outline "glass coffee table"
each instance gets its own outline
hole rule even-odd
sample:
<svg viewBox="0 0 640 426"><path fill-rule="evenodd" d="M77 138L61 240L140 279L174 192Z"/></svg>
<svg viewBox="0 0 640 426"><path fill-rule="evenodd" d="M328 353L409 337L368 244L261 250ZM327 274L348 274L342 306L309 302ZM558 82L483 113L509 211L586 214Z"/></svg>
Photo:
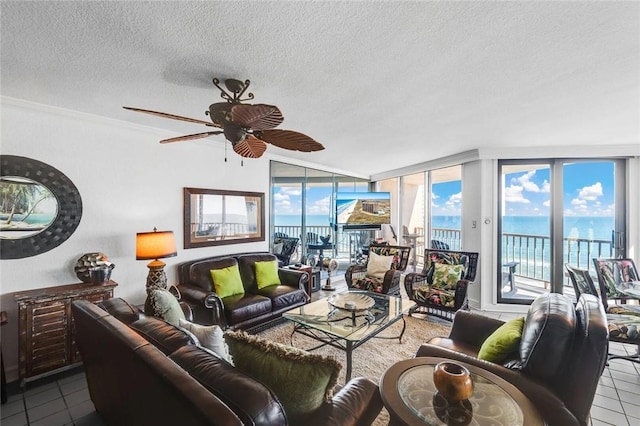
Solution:
<svg viewBox="0 0 640 426"><path fill-rule="evenodd" d="M402 297L362 291L352 291L336 294L328 298L316 301L283 313L283 318L293 322L295 326L290 339L297 333L307 336L319 342L317 346L303 349L311 351L327 345L346 351L346 383L351 379L352 369L352 354L355 349L374 337L389 339L398 339L400 343L406 327L403 312L409 309L410 301L403 302ZM381 332L399 320L403 322L402 330L398 336L388 337L376 336Z"/></svg>

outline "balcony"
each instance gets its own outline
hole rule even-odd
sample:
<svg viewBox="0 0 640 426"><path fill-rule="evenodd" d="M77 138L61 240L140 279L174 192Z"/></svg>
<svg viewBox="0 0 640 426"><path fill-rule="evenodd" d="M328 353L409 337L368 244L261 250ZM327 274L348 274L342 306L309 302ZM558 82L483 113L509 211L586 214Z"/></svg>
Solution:
<svg viewBox="0 0 640 426"><path fill-rule="evenodd" d="M513 271L514 281L513 292L508 282L509 267L504 267L501 272L502 282L507 284L502 290L505 297L517 299L531 299L550 290L550 266L551 245L550 238L546 236L511 233L503 233L502 238L502 263L507 264L512 262L517 263ZM592 258L612 257L614 252L611 241L574 238L569 237L563 240L563 263L570 263L578 267L589 270L593 269ZM324 253L340 260L341 269L353 262L355 253L359 248L359 244L355 243L353 233L339 232L334 253ZM433 228L431 239L445 243L453 250L461 250L461 231L457 229ZM416 269L421 270L424 259L425 240L423 236L416 239ZM301 226L275 226L273 230L292 236L301 237ZM305 231L325 235L331 234L330 226L307 226ZM563 285L565 295L574 296L574 290L565 272ZM292 260L299 261L303 253L299 247ZM424 234L423 228L415 228L416 234ZM400 244L405 244L400 235Z"/></svg>

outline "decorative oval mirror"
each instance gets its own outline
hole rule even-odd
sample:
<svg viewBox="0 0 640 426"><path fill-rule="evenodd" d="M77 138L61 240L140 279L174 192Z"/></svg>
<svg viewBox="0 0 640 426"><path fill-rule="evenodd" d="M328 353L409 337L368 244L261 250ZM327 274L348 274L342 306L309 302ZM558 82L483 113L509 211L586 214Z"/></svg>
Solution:
<svg viewBox="0 0 640 426"><path fill-rule="evenodd" d="M82 201L78 190L68 177L56 169L42 162L30 158L7 155L0 155L0 259L15 259L33 256L49 251L66 241L79 225L82 214Z"/></svg>

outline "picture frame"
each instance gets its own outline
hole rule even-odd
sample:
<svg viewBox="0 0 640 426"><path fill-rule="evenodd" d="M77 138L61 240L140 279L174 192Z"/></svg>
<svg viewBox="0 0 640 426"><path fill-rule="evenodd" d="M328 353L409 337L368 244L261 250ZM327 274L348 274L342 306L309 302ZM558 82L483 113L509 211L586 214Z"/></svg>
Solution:
<svg viewBox="0 0 640 426"><path fill-rule="evenodd" d="M0 155L0 186L3 196L9 196L13 201L6 203L4 199L0 200L3 207L0 212L3 225L0 230L0 259L19 259L39 255L55 248L67 240L79 226L83 211L82 199L77 188L65 174L50 165L31 158L9 155ZM11 196L12 193L21 195L17 197Z"/></svg>
<svg viewBox="0 0 640 426"><path fill-rule="evenodd" d="M264 193L194 188L185 187L183 191L184 201L184 249L262 241L265 241L265 216Z"/></svg>

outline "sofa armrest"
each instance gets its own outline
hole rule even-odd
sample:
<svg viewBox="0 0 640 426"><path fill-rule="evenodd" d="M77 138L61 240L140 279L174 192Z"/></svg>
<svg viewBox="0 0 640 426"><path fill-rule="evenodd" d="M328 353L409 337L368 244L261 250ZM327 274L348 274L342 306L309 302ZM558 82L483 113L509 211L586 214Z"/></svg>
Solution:
<svg viewBox="0 0 640 426"><path fill-rule="evenodd" d="M309 425L316 426L331 426L335 425L348 426L370 426L381 411L383 405L377 384L370 380L362 377L358 377L351 380L334 395L332 402L325 404L309 418Z"/></svg>
<svg viewBox="0 0 640 426"><path fill-rule="evenodd" d="M217 324L226 329L227 323L224 314L224 305L220 297L214 292L208 292L196 286L187 284L179 284L176 286L179 291L181 296L180 301L189 305L192 309L192 314L195 321L204 324Z"/></svg>
<svg viewBox="0 0 640 426"><path fill-rule="evenodd" d="M279 277L282 285L286 285L295 288L300 289L306 292L306 285L309 279L309 277L307 273L303 271L299 270L283 268L279 268L278 271Z"/></svg>
<svg viewBox="0 0 640 426"><path fill-rule="evenodd" d="M194 318L193 314L193 310L189 304L185 302L181 301L179 303L182 310L185 316L185 319L190 322L193 322Z"/></svg>
<svg viewBox="0 0 640 426"><path fill-rule="evenodd" d="M481 315L475 314L465 311L457 311L454 318L449 338L454 341L462 343L479 349L485 340L498 328L505 323L503 321Z"/></svg>

